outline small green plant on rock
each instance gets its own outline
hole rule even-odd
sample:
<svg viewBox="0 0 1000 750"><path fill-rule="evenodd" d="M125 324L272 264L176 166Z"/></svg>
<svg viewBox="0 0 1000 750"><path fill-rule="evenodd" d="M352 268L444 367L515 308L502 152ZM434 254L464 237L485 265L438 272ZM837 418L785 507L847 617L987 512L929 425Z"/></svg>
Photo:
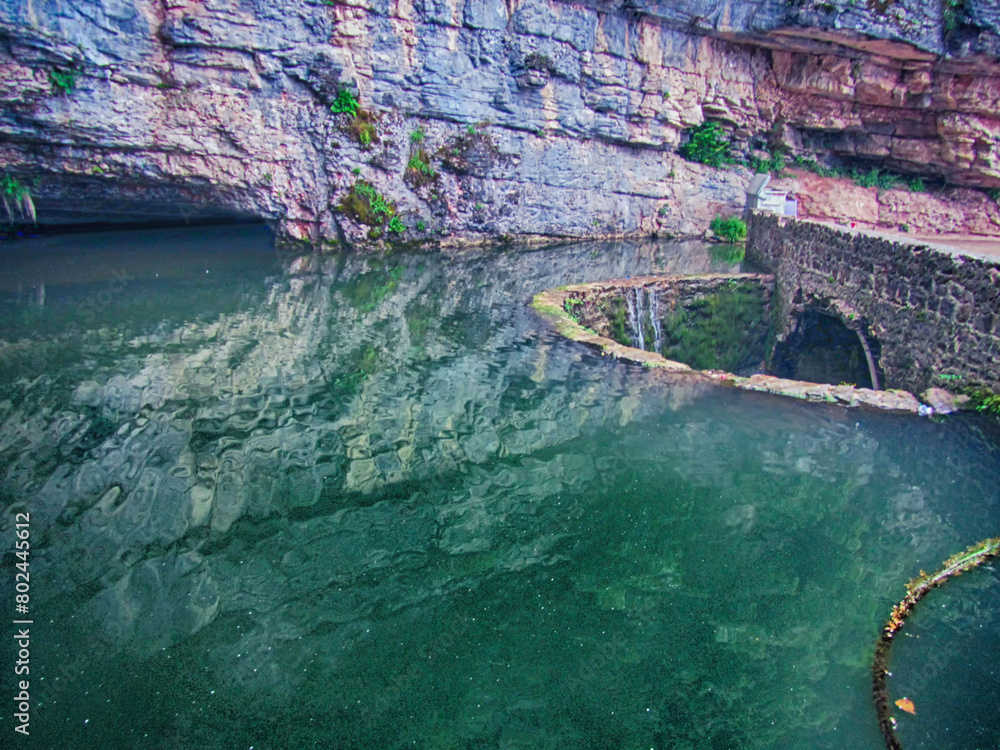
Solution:
<svg viewBox="0 0 1000 750"><path fill-rule="evenodd" d="M73 91L76 87L76 81L77 75L75 71L71 70L67 70L53 69L48 72L49 81L53 87L62 95L67 95Z"/></svg>
<svg viewBox="0 0 1000 750"><path fill-rule="evenodd" d="M403 233L406 228L399 216L394 216L389 220L388 227L389 231L397 233Z"/></svg>
<svg viewBox="0 0 1000 750"><path fill-rule="evenodd" d="M412 156L408 164L408 169L416 171L425 175L433 177L436 174L433 169L427 161L425 161L426 155L422 153L418 153L417 155Z"/></svg>
<svg viewBox="0 0 1000 750"><path fill-rule="evenodd" d="M356 140L365 148L369 147L373 142L378 142L378 138L375 123L377 118L375 114L366 110L360 109L350 122L347 127Z"/></svg>
<svg viewBox="0 0 1000 750"><path fill-rule="evenodd" d="M14 177L8 174L2 174L0 178L0 198L3 202L8 218L13 223L20 216L29 218L33 223L37 222L36 212L29 188Z"/></svg>
<svg viewBox="0 0 1000 750"><path fill-rule="evenodd" d="M747 233L747 227L745 222L738 217L721 218L721 216L717 216L711 221L710 228L712 232L726 242L731 243L740 243L746 240Z"/></svg>
<svg viewBox="0 0 1000 750"><path fill-rule="evenodd" d="M563 305L566 312L573 321L579 323L579 319L577 309L584 304L584 300L577 298L566 298Z"/></svg>
<svg viewBox="0 0 1000 750"><path fill-rule="evenodd" d="M353 116L357 116L359 105L359 101L351 89L342 86L338 91L334 101L331 107L331 112L335 114L347 114Z"/></svg>
<svg viewBox="0 0 1000 750"><path fill-rule="evenodd" d="M366 181L360 179L351 186L350 192L341 200L339 207L342 212L360 223L377 228L391 222L396 213L395 204L389 201L377 191L375 187Z"/></svg>
<svg viewBox="0 0 1000 750"><path fill-rule="evenodd" d="M375 113L361 108L358 99L352 90L342 86L338 91L334 101L330 108L332 113L349 115L350 119L345 128L364 149L379 141L377 133L376 124L378 117Z"/></svg>
<svg viewBox="0 0 1000 750"><path fill-rule="evenodd" d="M420 144L425 140L426 134L422 127L421 127L411 132L410 137L411 142L415 144Z"/></svg>
<svg viewBox="0 0 1000 750"><path fill-rule="evenodd" d="M694 128L690 132L690 140L681 146L679 151L683 157L690 161L716 167L720 167L734 162L731 156L731 147L724 130L719 123L706 121L701 125Z"/></svg>
<svg viewBox="0 0 1000 750"><path fill-rule="evenodd" d="M996 393L986 389L973 389L966 392L968 393L977 411L1000 415L1000 393Z"/></svg>
<svg viewBox="0 0 1000 750"><path fill-rule="evenodd" d="M419 188L434 182L440 177L437 172L431 165L431 157L424 148L420 147L415 148L411 146L411 155L403 179L414 188Z"/></svg>

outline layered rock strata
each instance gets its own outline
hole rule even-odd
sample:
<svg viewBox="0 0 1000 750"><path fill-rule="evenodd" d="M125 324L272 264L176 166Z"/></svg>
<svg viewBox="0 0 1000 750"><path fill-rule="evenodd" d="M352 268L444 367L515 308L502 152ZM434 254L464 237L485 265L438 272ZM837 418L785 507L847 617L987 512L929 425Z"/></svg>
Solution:
<svg viewBox="0 0 1000 750"><path fill-rule="evenodd" d="M735 146L745 152L767 146L864 161L973 186L1000 186L1000 167L993 148L999 129L995 20L984 2L969 0L959 19L943 19L936 5L907 0L856 7L851 3L714 2L569 4L552 0L438 0L186 2L42 0L0 8L0 166L32 189L42 221L79 221L90 215L180 218L253 215L269 219L291 238L359 242L386 234L388 213L369 218L343 208L352 186L364 179L397 215L403 239L438 240L502 235L583 236L696 233L713 217L741 207L748 169L715 169L683 160L675 153L687 129L711 118L726 124ZM330 112L340 90L353 91L367 120Z"/></svg>

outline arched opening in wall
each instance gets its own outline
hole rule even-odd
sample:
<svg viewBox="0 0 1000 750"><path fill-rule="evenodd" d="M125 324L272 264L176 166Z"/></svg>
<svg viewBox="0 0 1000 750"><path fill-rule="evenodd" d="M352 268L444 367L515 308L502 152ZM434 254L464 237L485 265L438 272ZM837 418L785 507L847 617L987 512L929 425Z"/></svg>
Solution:
<svg viewBox="0 0 1000 750"><path fill-rule="evenodd" d="M772 356L771 370L776 376L817 383L840 384L845 383L867 388L881 387L884 377L878 369L880 345L874 337L866 336L864 344L858 331L850 329L835 315L823 310L811 308L796 317L796 327L786 340L777 344ZM871 362L874 366L877 384L873 383Z"/></svg>

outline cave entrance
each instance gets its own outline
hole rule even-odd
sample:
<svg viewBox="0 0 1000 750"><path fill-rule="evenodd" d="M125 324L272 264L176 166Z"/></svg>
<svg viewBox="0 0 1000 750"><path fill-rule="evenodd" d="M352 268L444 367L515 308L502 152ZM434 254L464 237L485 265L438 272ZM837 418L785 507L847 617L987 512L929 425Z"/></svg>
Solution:
<svg viewBox="0 0 1000 750"><path fill-rule="evenodd" d="M25 236L116 230L124 230L258 222L267 219L253 209L253 201L246 195L212 185L145 184L138 181L102 179L96 176L51 176L33 181L26 178L21 180L32 211L19 206L0 218L0 238L10 239Z"/></svg>
<svg viewBox="0 0 1000 750"><path fill-rule="evenodd" d="M880 345L874 338L866 337L862 341L863 332L848 328L837 316L823 310L808 309L796 317L796 327L786 340L777 344L772 355L772 371L776 376L803 381L838 385L844 383L866 388L879 388L884 379L877 366L880 354Z"/></svg>

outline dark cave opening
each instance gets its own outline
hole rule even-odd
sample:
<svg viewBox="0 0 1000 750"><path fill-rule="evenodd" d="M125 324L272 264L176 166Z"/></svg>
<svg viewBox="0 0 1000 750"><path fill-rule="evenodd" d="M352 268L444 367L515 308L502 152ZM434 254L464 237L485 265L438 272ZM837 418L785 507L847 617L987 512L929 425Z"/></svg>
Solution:
<svg viewBox="0 0 1000 750"><path fill-rule="evenodd" d="M0 210L0 239L12 240L34 236L130 229L149 229L239 223L263 222L267 218L252 209L253 202L247 194L211 185L184 185L66 175L55 178L51 177L33 181L19 180L26 186L34 212L34 218L24 211L16 211L4 218Z"/></svg>
<svg viewBox="0 0 1000 750"><path fill-rule="evenodd" d="M880 381L878 386L873 386L871 372L865 350L858 332L849 328L836 316L825 311L814 309L808 309L797 317L795 330L785 340L777 344L772 355L771 370L776 376L810 382L839 385L844 383L866 388L879 387L885 379L878 367L881 346L873 337L865 337L876 369L875 376Z"/></svg>

